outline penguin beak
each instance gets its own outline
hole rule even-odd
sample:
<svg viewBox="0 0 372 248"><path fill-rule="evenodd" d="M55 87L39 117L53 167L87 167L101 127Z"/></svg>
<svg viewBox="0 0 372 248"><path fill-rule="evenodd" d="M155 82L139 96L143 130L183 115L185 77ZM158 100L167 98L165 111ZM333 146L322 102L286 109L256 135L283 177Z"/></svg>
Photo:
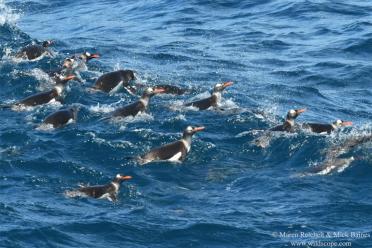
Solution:
<svg viewBox="0 0 372 248"><path fill-rule="evenodd" d="M120 179L123 180L128 180L132 179L132 176L121 176Z"/></svg>
<svg viewBox="0 0 372 248"><path fill-rule="evenodd" d="M75 75L70 75L68 76L67 76L63 79L67 81L74 79L75 77Z"/></svg>
<svg viewBox="0 0 372 248"><path fill-rule="evenodd" d="M91 54L92 55L88 58L92 59L95 58L100 58L100 55L98 54Z"/></svg>
<svg viewBox="0 0 372 248"><path fill-rule="evenodd" d="M350 121L342 121L341 125L344 126L352 126L353 123Z"/></svg>
<svg viewBox="0 0 372 248"><path fill-rule="evenodd" d="M295 110L297 114L298 115L307 111L307 109L305 108L303 109L299 109Z"/></svg>
<svg viewBox="0 0 372 248"><path fill-rule="evenodd" d="M153 92L156 94L163 93L165 92L165 89L163 88L155 88Z"/></svg>
<svg viewBox="0 0 372 248"><path fill-rule="evenodd" d="M233 83L234 82L231 81L223 83L223 87L225 88L233 85Z"/></svg>
<svg viewBox="0 0 372 248"><path fill-rule="evenodd" d="M192 130L195 132L203 131L205 128L206 127L196 127Z"/></svg>

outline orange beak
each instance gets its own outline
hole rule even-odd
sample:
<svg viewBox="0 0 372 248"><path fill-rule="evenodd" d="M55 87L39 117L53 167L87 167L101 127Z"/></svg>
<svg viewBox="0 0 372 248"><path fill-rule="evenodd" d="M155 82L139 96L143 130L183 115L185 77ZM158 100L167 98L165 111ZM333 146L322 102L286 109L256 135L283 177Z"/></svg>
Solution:
<svg viewBox="0 0 372 248"><path fill-rule="evenodd" d="M165 91L165 89L163 88L155 88L154 91L155 94L164 93Z"/></svg>
<svg viewBox="0 0 372 248"><path fill-rule="evenodd" d="M303 109L297 109L296 112L298 114L300 114L307 111L307 109L305 108Z"/></svg>
<svg viewBox="0 0 372 248"><path fill-rule="evenodd" d="M340 125L345 126L352 126L353 123L350 121L342 121L342 124Z"/></svg>
<svg viewBox="0 0 372 248"><path fill-rule="evenodd" d="M224 88L228 87L233 85L233 83L234 82L231 81L223 83Z"/></svg>
<svg viewBox="0 0 372 248"><path fill-rule="evenodd" d="M90 58L100 58L100 55L98 54L91 54Z"/></svg>
<svg viewBox="0 0 372 248"><path fill-rule="evenodd" d="M65 77L64 80L71 80L75 78L77 76L73 75L69 75Z"/></svg>
<svg viewBox="0 0 372 248"><path fill-rule="evenodd" d="M128 180L132 179L132 176L121 176L120 179L124 180Z"/></svg>
<svg viewBox="0 0 372 248"><path fill-rule="evenodd" d="M195 132L203 131L205 128L206 127L196 127L192 130Z"/></svg>

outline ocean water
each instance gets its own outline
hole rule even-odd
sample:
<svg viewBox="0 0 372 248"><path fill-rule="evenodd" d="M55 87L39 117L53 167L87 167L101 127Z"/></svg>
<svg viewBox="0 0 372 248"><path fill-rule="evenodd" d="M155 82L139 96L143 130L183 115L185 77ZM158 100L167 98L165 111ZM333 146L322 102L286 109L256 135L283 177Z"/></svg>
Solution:
<svg viewBox="0 0 372 248"><path fill-rule="evenodd" d="M294 247L293 241L351 242L352 247L372 247L372 173L371 146L367 144L353 149L348 153L358 158L343 170L325 175L298 176L323 162L327 148L344 144L344 140L371 131L372 110L372 3L368 1L271 0L181 1L176 0L136 1L100 0L94 1L52 0L0 1L0 103L9 103L52 86L44 70L57 68L65 57L85 51L98 52L102 58L89 63L89 70L81 74L86 83L71 82L62 104L52 104L21 111L1 110L0 124L0 247L285 247ZM107 112L138 99L123 92L111 95L86 92L100 74L118 69L135 69L142 84L173 84L192 89L192 95L176 96L157 96L152 99L149 113L119 122L100 121ZM251 143L266 129L281 122L287 111L292 108L307 108L307 112L298 118L298 122L331 122L337 119L353 121L353 127L341 129L329 136L301 132L275 135L264 150ZM205 126L206 130L194 136L192 150L183 164L153 163L142 167L126 158L178 139L188 124ZM76 187L79 183L95 185L109 182L118 172L134 178L123 184L116 204L105 200L67 198L62 192ZM216 82L233 81L234 85L225 91L222 103L223 111L209 110L201 112L182 107L182 103L207 96ZM40 130L36 128L49 113L73 104L80 105L77 122L57 130ZM34 40L54 39L53 55L34 62L19 61L11 54ZM346 235L318 239L313 237L300 238L284 237L279 233L296 234L307 233L339 232ZM351 236L352 232L364 234L363 238ZM295 247L314 247L308 244L300 244Z"/></svg>

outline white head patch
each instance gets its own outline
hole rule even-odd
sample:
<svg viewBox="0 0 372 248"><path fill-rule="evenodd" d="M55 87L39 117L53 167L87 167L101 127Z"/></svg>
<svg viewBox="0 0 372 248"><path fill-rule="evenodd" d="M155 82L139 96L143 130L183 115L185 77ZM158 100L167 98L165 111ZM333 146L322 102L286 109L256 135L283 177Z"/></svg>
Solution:
<svg viewBox="0 0 372 248"><path fill-rule="evenodd" d="M59 96L62 92L63 90L63 88L61 86L57 85L56 87L55 85L55 88Z"/></svg>
<svg viewBox="0 0 372 248"><path fill-rule="evenodd" d="M149 94L153 93L154 89L151 87L150 87L146 89L146 93Z"/></svg>

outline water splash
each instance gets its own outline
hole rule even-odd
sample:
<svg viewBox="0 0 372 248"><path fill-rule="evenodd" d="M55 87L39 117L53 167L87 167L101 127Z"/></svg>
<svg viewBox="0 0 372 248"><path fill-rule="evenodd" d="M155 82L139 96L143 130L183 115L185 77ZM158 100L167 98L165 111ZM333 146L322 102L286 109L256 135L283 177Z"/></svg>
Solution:
<svg viewBox="0 0 372 248"><path fill-rule="evenodd" d="M18 20L19 20L20 16L20 14L18 13L16 13L6 5L4 0L0 0L0 26L2 26L6 24L15 25Z"/></svg>

